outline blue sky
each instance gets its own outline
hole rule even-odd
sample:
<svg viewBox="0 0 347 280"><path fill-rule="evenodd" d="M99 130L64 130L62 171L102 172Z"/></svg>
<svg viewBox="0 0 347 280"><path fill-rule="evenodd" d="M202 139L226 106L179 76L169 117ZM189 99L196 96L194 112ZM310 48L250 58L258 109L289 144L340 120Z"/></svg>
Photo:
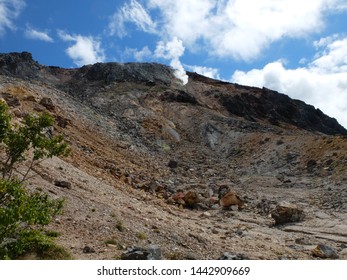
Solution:
<svg viewBox="0 0 347 280"><path fill-rule="evenodd" d="M207 76L247 85L264 86L284 93L313 105L329 115L334 117L347 128L347 0L145 0L50 0L0 0L0 52L28 51L42 64L69 68L100 62L154 61L170 65L176 69L176 75L186 82L185 70L194 71Z"/></svg>

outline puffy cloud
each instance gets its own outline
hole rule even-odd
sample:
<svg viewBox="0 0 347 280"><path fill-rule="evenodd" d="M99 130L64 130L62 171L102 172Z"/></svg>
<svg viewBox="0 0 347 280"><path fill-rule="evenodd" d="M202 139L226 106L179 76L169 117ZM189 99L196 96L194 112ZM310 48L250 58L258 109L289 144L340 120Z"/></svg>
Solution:
<svg viewBox="0 0 347 280"><path fill-rule="evenodd" d="M154 33L156 28L156 24L152 20L150 16L141 4L135 0L131 0L130 3L127 3L116 12L113 16L109 24L109 28L112 36L116 34L121 37L123 37L127 34L125 26L126 22L134 23L137 27L139 29L146 32Z"/></svg>
<svg viewBox="0 0 347 280"><path fill-rule="evenodd" d="M219 70L215 68L208 67L202 66L196 66L186 65L186 68L191 71L210 78L217 79L221 79L219 74Z"/></svg>
<svg viewBox="0 0 347 280"><path fill-rule="evenodd" d="M152 51L148 48L150 47L146 46L139 50L135 48L127 48L125 51L125 56L130 56L134 58L137 61L141 62L147 59L152 57Z"/></svg>
<svg viewBox="0 0 347 280"><path fill-rule="evenodd" d="M58 31L59 36L63 41L75 43L70 47L66 49L66 52L73 61L77 66L81 66L89 64L93 64L99 62L103 62L105 59L104 51L101 47L101 42L97 40L91 36L73 35L68 34L63 31Z"/></svg>
<svg viewBox="0 0 347 280"><path fill-rule="evenodd" d="M209 28L210 18L212 11L216 5L217 1L212 1L198 0L194 1L176 0L148 0L148 8L151 10L158 9L160 12L161 19L159 19L161 30L161 36L171 38L176 37L182 40L186 46L190 46L194 45L210 27Z"/></svg>
<svg viewBox="0 0 347 280"><path fill-rule="evenodd" d="M20 14L23 9L25 6L25 1L23 0L0 0L0 35L2 35L5 33L6 29L10 29L14 30L16 28L13 22Z"/></svg>
<svg viewBox="0 0 347 280"><path fill-rule="evenodd" d="M329 38L324 38L314 43L316 47L324 49L317 51L316 58L304 67L293 69L286 69L284 61L277 61L269 63L262 69L254 69L247 72L239 71L235 71L231 79L234 82L247 85L251 85L260 87L264 86L278 91L287 94L293 98L300 99L319 108L327 114L334 117L343 125L347 128L347 58L347 38L338 38L336 36Z"/></svg>
<svg viewBox="0 0 347 280"><path fill-rule="evenodd" d="M188 77L181 62L180 61L180 57L184 54L185 48L183 45L182 41L175 37L170 41L165 42L163 41L159 41L156 47L154 54L155 57L170 60L170 64L175 70L175 76L182 81L183 84L186 84L188 81Z"/></svg>
<svg viewBox="0 0 347 280"><path fill-rule="evenodd" d="M347 38L339 39L339 35L334 35L329 37L321 39L319 41L314 43L317 48L324 47L323 51L318 53L316 59L312 62L311 66L320 71L322 71L325 73L338 73L347 72Z"/></svg>
<svg viewBox="0 0 347 280"><path fill-rule="evenodd" d="M149 0L148 9L159 9L161 15L162 29L163 36L174 37L181 39L184 45L193 50L203 43L210 55L245 60L251 60L260 55L262 51L272 43L285 37L297 38L316 32L324 27L324 14L330 12L347 8L345 2L340 0L314 0L310 1L292 0L226 0L222 1L212 0L198 0L194 1L178 0Z"/></svg>
<svg viewBox="0 0 347 280"><path fill-rule="evenodd" d="M25 36L30 39L37 40L39 40L47 42L54 42L54 40L49 36L47 32L40 31L36 30L31 27L27 27L27 29L25 31Z"/></svg>

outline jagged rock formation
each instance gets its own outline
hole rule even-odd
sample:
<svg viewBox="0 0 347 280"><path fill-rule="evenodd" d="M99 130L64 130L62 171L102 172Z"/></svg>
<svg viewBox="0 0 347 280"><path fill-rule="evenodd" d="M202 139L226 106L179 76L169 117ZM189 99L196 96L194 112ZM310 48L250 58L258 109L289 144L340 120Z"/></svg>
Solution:
<svg viewBox="0 0 347 280"><path fill-rule="evenodd" d="M27 53L0 54L0 95L9 104L18 121L25 113L48 111L56 118L57 124L52 132L64 134L74 151L68 159L52 159L38 166L28 187L38 186L51 195L66 198L65 214L53 224L52 229L62 232L59 242L71 249L76 258L98 259L120 257L127 247L146 248L149 242L160 246L164 258L217 259L231 247L234 255L244 255L252 259L269 258L305 259L313 257L312 250L317 244L326 243L339 254L347 243L347 185L346 130L333 119L311 106L269 89L243 86L210 79L194 73L188 73L189 81L184 87L175 77L170 67L154 63L102 63L71 69L40 65ZM287 201L303 209L303 218L273 228L275 221L270 215L281 201ZM220 199L230 190L235 190L240 200L239 207L221 207ZM93 252L83 253L85 247L93 248Z"/></svg>
<svg viewBox="0 0 347 280"><path fill-rule="evenodd" d="M332 135L346 135L347 131L334 119L327 116L321 111L301 101L292 99L285 95L266 88L261 89L222 82L212 80L194 73L188 73L191 83L215 85L213 89L204 90L198 89L178 89L177 85L179 82L175 79L172 68L156 63L98 63L80 68L67 70L56 67L45 67L34 61L30 53L25 52L21 53L0 54L0 74L23 78L46 80L48 74L58 78L56 85L60 88L83 100L96 98L100 93L94 92L106 87L116 83L134 83L143 86L147 92L154 87L162 86L169 88L159 95L160 100L196 104L205 107L216 102L227 110L233 116L241 117L251 122L266 121L273 125L288 124L307 130ZM197 93L207 100L198 102L196 97ZM109 108L101 107L102 110L109 113ZM107 96L104 102L108 103ZM176 87L172 85L176 82Z"/></svg>

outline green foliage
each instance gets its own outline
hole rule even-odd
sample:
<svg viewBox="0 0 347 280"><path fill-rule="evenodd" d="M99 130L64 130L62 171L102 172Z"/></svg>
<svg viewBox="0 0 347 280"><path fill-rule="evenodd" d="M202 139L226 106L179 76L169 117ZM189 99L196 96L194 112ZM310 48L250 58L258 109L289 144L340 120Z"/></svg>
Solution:
<svg viewBox="0 0 347 280"><path fill-rule="evenodd" d="M22 230L15 241L6 243L6 246L0 246L0 259L32 259L51 260L72 259L71 255L63 248L55 244L52 238L43 234L40 230Z"/></svg>
<svg viewBox="0 0 347 280"><path fill-rule="evenodd" d="M62 248L56 245L53 241L55 235L45 234L44 226L49 224L54 216L61 212L63 204L63 200L52 200L45 194L38 192L29 192L24 188L23 183L31 169L41 160L55 156L66 156L69 152L67 145L61 135L57 136L47 135L53 125L54 121L52 117L47 114L37 115L28 115L22 119L21 123L14 123L11 118L8 107L4 102L0 101L0 213L0 259L16 259L30 253L35 253L35 258L44 259L70 259L69 254ZM28 167L26 172L19 179L14 173L16 165L24 161L28 161Z"/></svg>
<svg viewBox="0 0 347 280"><path fill-rule="evenodd" d="M63 204L63 200L51 200L46 194L36 193L28 193L18 180L6 180L0 179L0 259L15 258L28 251L35 250L41 250L52 245L52 238L41 233L43 226L49 224L53 217L61 212Z"/></svg>
<svg viewBox="0 0 347 280"><path fill-rule="evenodd" d="M49 129L53 126L54 120L49 114L45 113L38 116L29 114L22 120L20 124L15 124L11 125L11 117L7 105L3 102L0 101L0 142L2 150L4 150L4 155L1 155L0 166L3 180L12 178L15 165L29 158L30 162L27 172L23 174L22 181L24 181L29 172L32 168L39 160L56 156L67 156L70 151L67 146L67 144L64 140L62 135L54 136L48 136Z"/></svg>
<svg viewBox="0 0 347 280"><path fill-rule="evenodd" d="M137 238L141 240L146 240L148 238L146 234L143 232L138 232L136 235Z"/></svg>

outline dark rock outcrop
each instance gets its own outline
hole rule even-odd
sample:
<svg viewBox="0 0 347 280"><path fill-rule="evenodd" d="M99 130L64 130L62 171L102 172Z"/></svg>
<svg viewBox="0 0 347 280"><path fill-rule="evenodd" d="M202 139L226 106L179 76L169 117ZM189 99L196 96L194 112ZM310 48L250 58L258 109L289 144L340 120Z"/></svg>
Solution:
<svg viewBox="0 0 347 280"><path fill-rule="evenodd" d="M331 118L326 115L320 110L299 100L292 99L286 95L270 90L266 88L260 89L248 87L243 87L243 91L248 88L248 92L234 95L225 94L220 97L221 104L232 114L246 119L255 122L259 119L263 120L267 120L274 125L279 125L280 123L284 123L295 126L299 128L311 131L315 131L330 135L339 134L347 135L347 131L333 118Z"/></svg>
<svg viewBox="0 0 347 280"><path fill-rule="evenodd" d="M14 76L20 78L27 79L38 78L39 70L43 67L32 59L32 53L25 52L20 53L10 53L0 54L0 74L3 75Z"/></svg>
<svg viewBox="0 0 347 280"><path fill-rule="evenodd" d="M118 63L113 62L109 63L97 63L93 65L84 66L77 71L74 77L78 79L84 78L90 81L102 81L108 84L112 82L125 82L144 83L150 86L159 83L169 86L174 78L173 72L171 68L167 66L156 63Z"/></svg>

